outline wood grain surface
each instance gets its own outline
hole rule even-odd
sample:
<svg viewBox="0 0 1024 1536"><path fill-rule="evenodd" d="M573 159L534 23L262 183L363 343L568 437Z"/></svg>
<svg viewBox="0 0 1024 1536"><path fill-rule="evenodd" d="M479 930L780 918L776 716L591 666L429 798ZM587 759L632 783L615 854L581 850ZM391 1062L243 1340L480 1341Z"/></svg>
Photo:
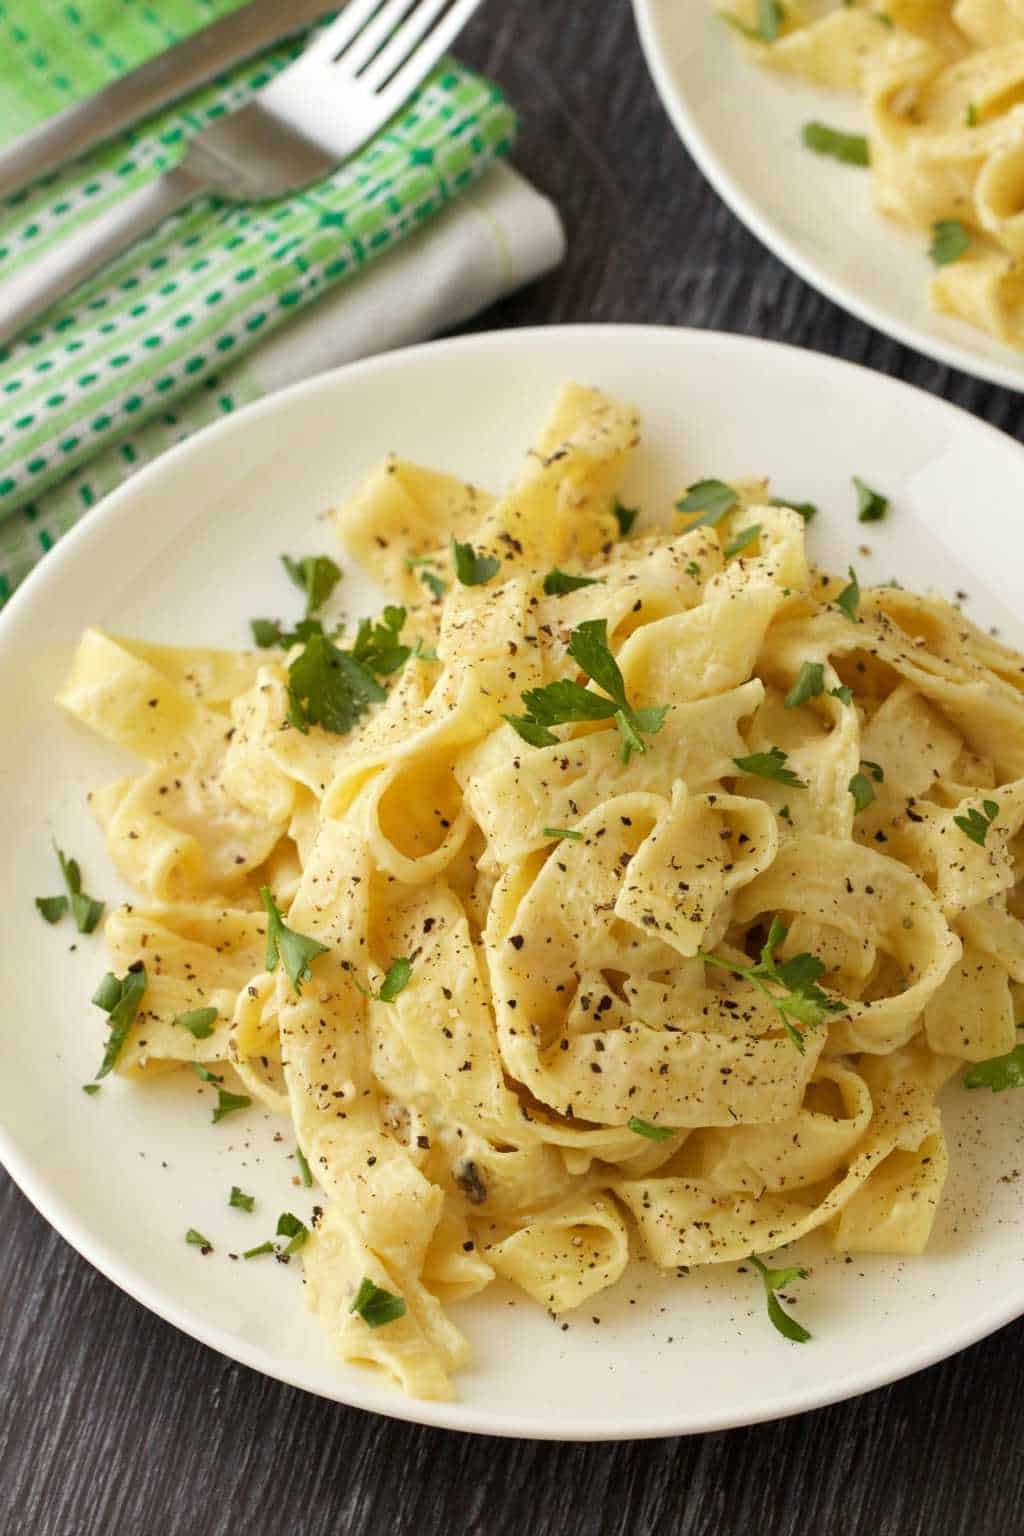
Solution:
<svg viewBox="0 0 1024 1536"><path fill-rule="evenodd" d="M808 1536L1020 1536L1024 1531L1024 1321L915 1378L831 1409L765 1426L689 1439L588 1446L480 1439L383 1420L302 1394L228 1362L150 1315L88 1267L4 1178L0 1193L0 1297L0 1536L329 1536ZM562 269L479 317L474 329L576 321L673 323L777 338L866 364L938 393L1013 434L1021 430L1022 398L921 358L846 315L789 273L741 227L710 190L677 140L656 98L639 50L628 0L488 0L459 47L463 58L500 79L522 111L518 165L557 202L566 220L571 250Z"/></svg>

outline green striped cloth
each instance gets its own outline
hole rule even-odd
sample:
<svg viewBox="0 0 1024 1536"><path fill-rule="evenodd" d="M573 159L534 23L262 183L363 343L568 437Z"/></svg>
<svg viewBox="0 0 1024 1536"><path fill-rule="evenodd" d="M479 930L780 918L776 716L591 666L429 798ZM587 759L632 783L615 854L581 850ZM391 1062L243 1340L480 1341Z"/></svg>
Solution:
<svg viewBox="0 0 1024 1536"><path fill-rule="evenodd" d="M232 206L208 198L189 205L0 355L0 603L65 528L131 468L245 399L244 373L237 361L298 310L359 270L438 211L511 147L515 116L496 86L447 59L397 118L342 169L298 195L272 204ZM239 0L0 0L0 144L219 14L235 9ZM213 119L242 104L297 55L300 42L269 52L0 205L0 273L12 273L79 225L179 159L185 142Z"/></svg>

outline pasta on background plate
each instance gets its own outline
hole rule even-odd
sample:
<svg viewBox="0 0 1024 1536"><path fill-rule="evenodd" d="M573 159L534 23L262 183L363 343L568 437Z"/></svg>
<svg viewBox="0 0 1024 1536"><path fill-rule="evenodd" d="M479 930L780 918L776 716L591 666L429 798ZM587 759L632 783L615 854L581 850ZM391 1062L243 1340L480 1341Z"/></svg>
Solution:
<svg viewBox="0 0 1024 1536"><path fill-rule="evenodd" d="M928 289L933 308L978 327L1018 350L1024 348L1024 18L1019 0L729 0L722 13L736 24L760 64L815 85L860 95L867 114L867 136L844 134L814 121L804 128L805 145L851 165L870 165L878 210L929 235L934 272Z"/></svg>
<svg viewBox="0 0 1024 1536"><path fill-rule="evenodd" d="M937 598L830 577L807 564L804 509L779 504L762 481L701 481L645 527L617 496L640 430L634 413L594 390L570 385L512 489L494 497L444 474L390 458L335 517L343 544L401 603L346 634L332 631L322 608L339 573L323 558L287 562L308 603L293 632L259 620L256 651L181 650L87 632L59 703L146 766L91 796L115 865L140 895L105 925L115 971L96 997L112 1023L103 1066L133 1077L190 1065L218 1089L218 1116L252 1099L289 1119L322 1202L313 1231L279 1227L301 1254L308 1297L341 1357L382 1367L411 1395L445 1398L469 1350L447 1307L503 1277L557 1316L622 1277L633 1249L666 1268L742 1262L823 1228L840 1251L918 1254L927 1246L948 1163L936 1092L961 1065L1013 1060L1024 970L1020 874L1024 815L1023 661ZM773 1295L793 1275L757 1261L777 1327L806 1338Z"/></svg>

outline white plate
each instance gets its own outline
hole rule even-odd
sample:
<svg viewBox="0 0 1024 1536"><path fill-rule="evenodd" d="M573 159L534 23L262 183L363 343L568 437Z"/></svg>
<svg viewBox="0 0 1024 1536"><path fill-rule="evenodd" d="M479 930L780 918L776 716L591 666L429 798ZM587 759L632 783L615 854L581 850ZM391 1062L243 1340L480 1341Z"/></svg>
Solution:
<svg viewBox="0 0 1024 1536"><path fill-rule="evenodd" d="M769 1327L756 1281L730 1266L680 1279L638 1269L561 1328L525 1298L498 1289L452 1310L475 1349L456 1404L411 1403L381 1380L334 1362L302 1299L298 1268L226 1257L269 1236L280 1209L307 1215L313 1196L296 1187L291 1138L256 1110L212 1126L209 1090L183 1073L142 1085L108 1078L95 1098L80 1090L99 1062L106 1027L88 999L105 966L103 940L44 925L31 898L60 889L49 836L82 859L89 890L110 899L121 893L84 805L85 791L124 770L121 760L50 705L82 627L92 623L162 641L245 645L249 616L295 611L277 556L333 547L319 514L343 497L366 468L391 448L496 488L515 473L564 379L595 383L641 407L645 437L625 499L658 506L694 478L768 471L780 493L822 504L810 534L813 554L841 569L854 559L864 581L899 576L917 585L970 591L972 613L1023 639L1018 619L1024 450L967 414L891 380L814 354L734 337L674 330L587 327L469 336L354 365L249 408L166 455L113 495L49 556L0 618L0 907L5 919L0 974L0 1154L35 1205L89 1261L152 1310L236 1360L325 1396L399 1417L479 1432L569 1439L634 1437L709 1430L800 1411L880 1385L962 1347L1024 1311L1019 1192L998 1176L1021 1161L1016 1096L947 1092L954 1171L930 1254L919 1261L859 1260L851 1266L807 1248L816 1272L799 1289L798 1314L815 1336L804 1348L786 1343ZM892 496L891 517L868 532L855 519L852 472ZM254 1215L226 1208L232 1182L258 1194ZM344 578L354 611L377 600L352 572ZM218 1251L205 1258L182 1240L189 1225L209 1235Z"/></svg>
<svg viewBox="0 0 1024 1536"><path fill-rule="evenodd" d="M864 115L857 101L844 93L822 90L758 66L715 13L727 0L634 0L640 37L659 95L679 136L706 177L733 211L770 250L814 287L870 325L933 358L977 376L1019 390L1024 389L1024 356L971 326L930 310L926 289L931 272L927 233L910 231L878 213L873 205L870 173L811 153L800 144L800 129L813 118L850 131L864 132Z"/></svg>

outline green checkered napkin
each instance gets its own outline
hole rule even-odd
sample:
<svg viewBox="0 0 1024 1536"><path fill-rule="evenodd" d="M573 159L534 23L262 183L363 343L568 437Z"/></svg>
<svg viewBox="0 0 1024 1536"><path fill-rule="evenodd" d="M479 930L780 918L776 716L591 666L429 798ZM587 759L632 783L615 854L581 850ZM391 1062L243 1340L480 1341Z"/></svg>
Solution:
<svg viewBox="0 0 1024 1536"><path fill-rule="evenodd" d="M297 196L271 204L232 207L204 198L177 214L116 264L59 306L0 357L0 603L58 537L107 489L140 463L248 397L239 359L304 305L345 280L433 215L511 147L515 117L496 86L447 59L394 121L342 169ZM215 16L236 8L240 0L0 0L0 143L7 141ZM186 141L213 119L242 104L295 57L302 44L291 44L264 55L0 205L0 274L11 274L79 225L176 161Z"/></svg>

